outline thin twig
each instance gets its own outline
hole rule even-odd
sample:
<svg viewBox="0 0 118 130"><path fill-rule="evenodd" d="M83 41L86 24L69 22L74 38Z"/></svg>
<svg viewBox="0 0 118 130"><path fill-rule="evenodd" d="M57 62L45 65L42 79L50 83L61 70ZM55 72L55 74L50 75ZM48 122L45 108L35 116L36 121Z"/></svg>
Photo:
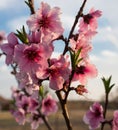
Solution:
<svg viewBox="0 0 118 130"><path fill-rule="evenodd" d="M49 130L53 130L51 126L47 120L45 116L42 116L42 118L44 122L48 129Z"/></svg>
<svg viewBox="0 0 118 130"><path fill-rule="evenodd" d="M46 118L46 116L42 114L41 110L39 108L38 111L41 117L45 124L48 129L49 130L53 130L51 126Z"/></svg>
<svg viewBox="0 0 118 130"><path fill-rule="evenodd" d="M34 2L34 0L28 0L28 3L26 0L25 2L29 7L30 9L31 15L35 13Z"/></svg>
<svg viewBox="0 0 118 130"><path fill-rule="evenodd" d="M104 119L106 119L106 116L108 105L109 100L108 99L109 96L108 93L106 93L105 102L103 115ZM104 128L105 123L103 122L101 126L101 130L105 129Z"/></svg>
<svg viewBox="0 0 118 130"><path fill-rule="evenodd" d="M87 1L88 0L84 0L84 2L83 2L81 7L80 8L79 12L77 14L74 22L68 37L68 40L66 41L68 41L65 46L65 48L63 54L64 56L65 54L68 50L69 39L72 37L74 31L79 19L82 15L83 14L83 10Z"/></svg>

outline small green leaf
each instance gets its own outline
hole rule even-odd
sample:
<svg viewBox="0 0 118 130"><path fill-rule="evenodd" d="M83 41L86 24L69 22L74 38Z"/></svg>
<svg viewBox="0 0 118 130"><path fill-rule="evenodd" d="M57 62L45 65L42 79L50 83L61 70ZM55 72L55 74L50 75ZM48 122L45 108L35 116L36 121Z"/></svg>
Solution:
<svg viewBox="0 0 118 130"><path fill-rule="evenodd" d="M81 61L83 60L83 58L79 58L81 59L78 59L77 64Z"/></svg>
<svg viewBox="0 0 118 130"><path fill-rule="evenodd" d="M102 79L104 86L106 94L109 94L111 90L115 85L115 84L110 85L111 83L112 76L111 76L107 79L103 77Z"/></svg>
<svg viewBox="0 0 118 130"><path fill-rule="evenodd" d="M75 53L74 51L70 51L71 61L72 69L75 70L75 69L78 64L83 58L79 58L82 48L81 48Z"/></svg>
<svg viewBox="0 0 118 130"><path fill-rule="evenodd" d="M25 28L24 25L20 31L19 30L15 30L18 32L16 33L15 34L24 44L28 44L29 42L26 31L25 32Z"/></svg>
<svg viewBox="0 0 118 130"><path fill-rule="evenodd" d="M75 67L75 63L74 59L75 55L75 52L70 51L71 61L71 65L73 70Z"/></svg>
<svg viewBox="0 0 118 130"><path fill-rule="evenodd" d="M40 86L39 90L39 94L43 99L44 95L44 87L42 86Z"/></svg>
<svg viewBox="0 0 118 130"><path fill-rule="evenodd" d="M80 48L75 55L75 61L77 62L78 59L80 55L82 48Z"/></svg>

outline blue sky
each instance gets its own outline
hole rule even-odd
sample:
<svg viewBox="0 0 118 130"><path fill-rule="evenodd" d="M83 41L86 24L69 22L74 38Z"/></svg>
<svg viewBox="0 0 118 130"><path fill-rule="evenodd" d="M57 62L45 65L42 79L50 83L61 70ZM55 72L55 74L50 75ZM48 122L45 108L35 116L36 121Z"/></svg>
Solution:
<svg viewBox="0 0 118 130"><path fill-rule="evenodd" d="M92 43L93 45L93 50L90 54L91 61L97 66L99 74L97 78L90 80L89 79L88 86L87 84L90 93L88 99L92 100L95 99L100 99L104 92L104 91L100 77L104 76L109 77L107 76L113 75L113 80L116 84L117 87L118 85L118 80L117 76L118 72L118 18L117 14L118 10L117 6L118 4L118 0L88 0L84 12L88 12L91 7L94 7L96 9L102 10L103 14L99 21L98 33L94 38ZM20 29L25 23L30 14L28 7L24 4L24 0L2 0L0 3L0 30L4 30L7 34L11 32L12 31L16 31L16 29ZM59 6L61 9L62 13L61 17L63 25L66 31L65 35L67 35L69 30L70 29L76 14L83 0L42 0L48 3L53 7L54 6ZM10 89L11 86L15 86L16 84L14 77L9 74L9 70L7 66L5 66L4 61L4 57L0 58L0 94L6 97L10 97L11 94ZM56 54L57 54L61 51L62 45L61 47L59 42L56 47ZM39 8L41 0L34 0L36 9ZM116 87L113 91L113 92L116 91Z"/></svg>

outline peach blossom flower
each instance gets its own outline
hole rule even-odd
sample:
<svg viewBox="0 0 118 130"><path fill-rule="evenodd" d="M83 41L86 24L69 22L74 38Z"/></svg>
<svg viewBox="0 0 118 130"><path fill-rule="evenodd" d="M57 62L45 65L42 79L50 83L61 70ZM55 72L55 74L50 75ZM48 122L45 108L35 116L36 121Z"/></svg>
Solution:
<svg viewBox="0 0 118 130"><path fill-rule="evenodd" d="M41 8L40 6L39 10L37 10L35 14L31 15L29 19L27 20L27 24L29 27L31 31L37 31L37 30L44 34L45 35L52 34L57 36L55 37L57 37L63 33L64 29L62 27L59 16L60 14L60 9L57 7L55 7L51 9L49 5L46 3L42 2L41 4Z"/></svg>
<svg viewBox="0 0 118 130"><path fill-rule="evenodd" d="M16 46L15 51L14 57L16 62L17 64L18 62L18 65L21 71L27 72L29 73L33 73L33 74L37 72L40 67L41 69L42 65L43 67L48 65L47 60L50 57L47 57L50 52L47 55L47 51L44 45L42 44L32 44L29 46L24 44L20 44Z"/></svg>
<svg viewBox="0 0 118 130"><path fill-rule="evenodd" d="M86 124L88 124L90 129L93 130L94 130L99 127L100 123L104 120L103 117L103 109L101 105L97 102L95 102L86 113L87 114L85 114L83 119Z"/></svg>
<svg viewBox="0 0 118 130"><path fill-rule="evenodd" d="M7 38L8 39L8 43L2 44L0 47L2 51L6 54L6 64L8 65L13 63L14 61L14 50L15 46L19 43L18 42L17 38L14 33L10 33Z"/></svg>
<svg viewBox="0 0 118 130"><path fill-rule="evenodd" d="M42 104L42 112L46 115L48 115L52 113L57 112L58 107L56 101L50 96L52 95L48 95L47 97L43 99Z"/></svg>
<svg viewBox="0 0 118 130"><path fill-rule="evenodd" d="M115 112L114 110L114 115L112 124L113 126L112 130L118 130L118 110L116 110Z"/></svg>
<svg viewBox="0 0 118 130"><path fill-rule="evenodd" d="M48 77L49 77L50 84L49 82L50 89L51 88L55 90L59 90L63 88L63 85L65 81L69 79L70 71L69 66L69 62L64 58L65 57L61 55L59 58L60 59L51 59L50 62L50 67L46 69L40 71L36 74L39 79L44 79Z"/></svg>
<svg viewBox="0 0 118 130"><path fill-rule="evenodd" d="M93 7L88 14L83 16L83 17L80 21L80 25L79 26L81 31L90 30L95 31L98 25L97 22L97 18L99 18L102 14L103 13L99 10L95 10Z"/></svg>
<svg viewBox="0 0 118 130"><path fill-rule="evenodd" d="M97 76L97 70L95 66L95 65L92 64L88 62L84 64L82 64L76 67L74 75L73 80L76 81L78 80L81 84L86 85L88 78L92 78Z"/></svg>

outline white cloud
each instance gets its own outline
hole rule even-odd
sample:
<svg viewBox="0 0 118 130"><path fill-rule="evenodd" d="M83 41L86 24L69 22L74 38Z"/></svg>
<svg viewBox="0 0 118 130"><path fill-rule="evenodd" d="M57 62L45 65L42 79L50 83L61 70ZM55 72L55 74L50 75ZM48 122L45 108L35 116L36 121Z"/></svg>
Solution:
<svg viewBox="0 0 118 130"><path fill-rule="evenodd" d="M94 99L99 100L101 96L102 97L104 94L104 89L101 79L103 76L107 78L112 75L112 83L115 83L116 85L117 86L113 88L112 92L115 92L117 88L118 84L117 76L118 74L117 68L118 66L118 54L117 52L113 52L109 50L105 50L101 51L101 52L99 56L97 55L91 55L91 57L90 57L92 61L92 64L93 62L96 66L98 70L98 74L97 78L93 79L91 79L88 83L88 88L91 93L91 99Z"/></svg>
<svg viewBox="0 0 118 130"><path fill-rule="evenodd" d="M107 50L103 50L101 53L102 55L108 58L115 58L115 60L118 56L118 54L115 52L114 52Z"/></svg>
<svg viewBox="0 0 118 130"><path fill-rule="evenodd" d="M118 57L118 53L116 52L114 52L110 50L102 50L100 54L98 55L93 55L90 57L93 63L95 63L97 67L98 67L101 74L102 74L102 73L107 75L108 74L112 74L113 71L113 74L116 78L117 76L117 70L116 72L118 64L118 59L117 61Z"/></svg>
<svg viewBox="0 0 118 130"><path fill-rule="evenodd" d="M7 11L6 10L14 9L14 11L18 11L16 10L22 8L22 7L24 3L24 1L16 0L1 0L0 3L0 10L5 11L3 10ZM10 11L10 13L11 13L11 12Z"/></svg>
<svg viewBox="0 0 118 130"><path fill-rule="evenodd" d="M0 64L0 95L7 97L5 98L10 98L11 96L11 88L10 90L11 86L16 86L16 82L14 76L10 74L10 70L11 71L5 64Z"/></svg>
<svg viewBox="0 0 118 130"><path fill-rule="evenodd" d="M0 10L2 10L10 8L14 6L14 4L15 0L2 0L0 3Z"/></svg>
<svg viewBox="0 0 118 130"><path fill-rule="evenodd" d="M112 34L111 34L109 35L108 36L108 40L111 41L112 45L113 43L118 49L118 37Z"/></svg>
<svg viewBox="0 0 118 130"><path fill-rule="evenodd" d="M118 27L107 26L105 27L101 27L99 28L98 26L98 34L94 37L93 42L94 43L99 43L97 44L102 43L104 44L102 45L111 43L111 46L114 46L117 50L118 48L118 36L117 38L118 34Z"/></svg>

